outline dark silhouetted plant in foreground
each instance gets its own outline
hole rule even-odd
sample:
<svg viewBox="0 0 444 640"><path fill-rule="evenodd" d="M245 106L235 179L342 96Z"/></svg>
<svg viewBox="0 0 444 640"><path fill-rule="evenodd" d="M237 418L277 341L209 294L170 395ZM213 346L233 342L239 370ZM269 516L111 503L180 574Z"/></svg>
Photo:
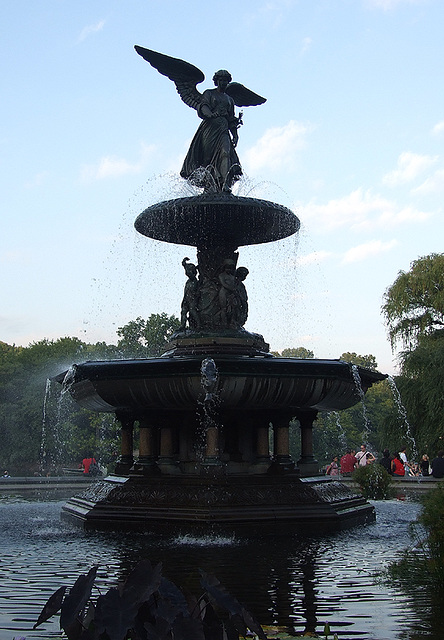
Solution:
<svg viewBox="0 0 444 640"><path fill-rule="evenodd" d="M60 611L60 625L69 640L237 640L251 632L261 640L268 640L261 626L247 610L233 597L226 590L214 576L201 571L200 583L204 591L199 598L182 592L174 583L163 577L161 562L153 567L148 560L141 560L121 586L113 587L93 601L91 595L98 569L96 565L87 573L78 577L71 589L63 585L49 598L35 624L34 629Z"/></svg>
<svg viewBox="0 0 444 640"><path fill-rule="evenodd" d="M353 472L352 477L354 481L359 485L362 493L365 498L378 500L390 497L391 476L387 472L380 464L376 463L360 467Z"/></svg>

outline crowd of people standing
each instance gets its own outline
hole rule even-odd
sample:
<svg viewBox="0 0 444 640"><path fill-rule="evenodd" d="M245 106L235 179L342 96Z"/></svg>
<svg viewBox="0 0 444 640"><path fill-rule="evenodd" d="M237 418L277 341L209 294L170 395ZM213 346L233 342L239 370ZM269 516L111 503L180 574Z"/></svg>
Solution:
<svg viewBox="0 0 444 640"><path fill-rule="evenodd" d="M326 474L334 476L339 474L343 476L351 476L354 471L360 467L370 464L377 463L384 467L389 474L395 477L403 477L407 476L414 477L422 476L424 477L431 476L435 478L444 478L444 450L439 451L434 459L430 460L428 454L423 454L419 462L409 462L407 455L407 448L403 447L399 451L392 453L387 449L384 450L382 456L379 460L368 450L365 444L361 444L359 452L349 448L344 455L339 460L338 456L334 456L333 461L326 467Z"/></svg>

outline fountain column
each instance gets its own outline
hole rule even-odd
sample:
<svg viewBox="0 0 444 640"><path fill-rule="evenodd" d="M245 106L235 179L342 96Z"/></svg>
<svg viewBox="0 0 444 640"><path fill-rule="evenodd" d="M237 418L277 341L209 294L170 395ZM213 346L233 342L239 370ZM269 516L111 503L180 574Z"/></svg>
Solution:
<svg viewBox="0 0 444 640"><path fill-rule="evenodd" d="M143 475L150 475L159 471L156 465L157 453L155 444L156 440L155 428L150 419L146 417L139 419L139 427L140 431L139 440L139 457L135 465L135 470Z"/></svg>
<svg viewBox="0 0 444 640"><path fill-rule="evenodd" d="M133 454L133 440L134 418L132 415L122 412L116 412L116 418L119 423L120 421L121 429L121 453L116 463L115 472L117 475L122 474L127 474L133 465L134 461Z"/></svg>
<svg viewBox="0 0 444 640"><path fill-rule="evenodd" d="M167 474L171 474L180 473L180 469L178 468L174 454L174 436L173 427L169 424L162 424L160 430L160 450L157 464L162 473Z"/></svg>
<svg viewBox="0 0 444 640"><path fill-rule="evenodd" d="M205 457L204 464L207 465L220 465L219 446L219 430L217 425L214 423L206 428L206 436Z"/></svg>
<svg viewBox="0 0 444 640"><path fill-rule="evenodd" d="M295 465L290 455L289 444L289 418L285 417L282 417L273 423L274 439L274 457L275 467L278 472L283 472L292 471Z"/></svg>
<svg viewBox="0 0 444 640"><path fill-rule="evenodd" d="M271 464L269 446L269 421L267 420L265 424L259 424L256 428L256 446L254 466L255 473L266 473Z"/></svg>
<svg viewBox="0 0 444 640"><path fill-rule="evenodd" d="M301 434L301 457L296 464L302 477L317 475L319 470L319 465L313 454L313 425L318 413L316 410L301 410L296 413L296 416L300 424Z"/></svg>

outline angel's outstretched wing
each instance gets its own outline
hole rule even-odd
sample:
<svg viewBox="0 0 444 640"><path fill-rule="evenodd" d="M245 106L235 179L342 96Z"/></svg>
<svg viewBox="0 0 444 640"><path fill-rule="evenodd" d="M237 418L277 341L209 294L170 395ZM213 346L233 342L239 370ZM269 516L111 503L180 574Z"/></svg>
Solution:
<svg viewBox="0 0 444 640"><path fill-rule="evenodd" d="M136 52L141 56L163 75L167 76L171 80L175 83L178 92L182 100L190 107L197 109L200 103L202 95L197 89L196 85L202 82L205 78L204 74L195 66L180 59L175 58L135 45Z"/></svg>
<svg viewBox="0 0 444 640"><path fill-rule="evenodd" d="M240 107L249 106L254 106L262 104L266 101L266 99L255 93L250 90L243 85L239 83L235 82L231 82L226 89L226 93L233 99L236 106Z"/></svg>

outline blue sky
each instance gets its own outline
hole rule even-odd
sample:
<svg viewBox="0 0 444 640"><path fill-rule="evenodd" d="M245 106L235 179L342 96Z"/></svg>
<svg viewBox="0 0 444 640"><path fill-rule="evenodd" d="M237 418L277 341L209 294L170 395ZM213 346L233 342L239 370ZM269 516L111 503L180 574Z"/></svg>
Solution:
<svg viewBox="0 0 444 640"><path fill-rule="evenodd" d="M241 249L239 263L248 267L250 314L246 328L263 334L273 350L300 345L314 350L316 357L337 358L345 351L375 355L381 370L392 374L395 366L380 309L384 291L416 257L443 250L442 202L444 193L444 39L444 3L440 0L226 0L221 6L198 0L106 0L2 0L0 13L3 30L1 42L0 164L2 232L0 236L1 289L0 340L21 346L45 338L76 336L84 340L116 342L116 329L135 317L161 312L179 315L184 279L181 258L196 259L191 247L173 247L138 236L132 227L137 214L153 202L188 193L177 173L199 121L195 112L179 100L174 85L135 54L135 43L192 62L207 75L200 89L211 88L214 70L226 67L239 82L268 99L263 106L245 108L238 149L246 178L236 188L240 194L267 198L293 208L303 224L298 238Z"/></svg>

